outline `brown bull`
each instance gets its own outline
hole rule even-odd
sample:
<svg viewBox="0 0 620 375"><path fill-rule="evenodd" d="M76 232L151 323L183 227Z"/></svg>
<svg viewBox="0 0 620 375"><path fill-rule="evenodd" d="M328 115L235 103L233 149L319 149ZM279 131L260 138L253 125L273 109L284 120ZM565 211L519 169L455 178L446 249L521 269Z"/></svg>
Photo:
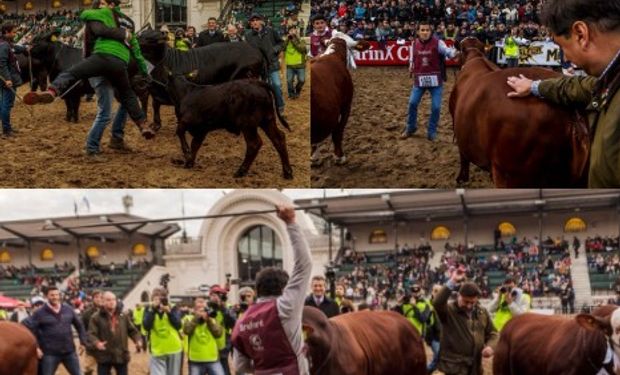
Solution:
<svg viewBox="0 0 620 375"><path fill-rule="evenodd" d="M539 68L518 68L501 70L484 56L484 46L476 38L466 38L461 43L463 65L450 98L450 110L453 119L454 131L460 154L461 164L457 184L469 181L469 166L470 162L490 172L495 186L507 188L584 186L589 147L587 128L584 118L574 111L568 110L536 98L511 99L506 96L511 90L507 83L508 77L522 74L535 80L557 77L557 72Z"/></svg>
<svg viewBox="0 0 620 375"><path fill-rule="evenodd" d="M493 359L493 375L597 375L602 368L610 374L614 374L614 362L611 342L613 315L610 311L615 311L617 306L610 307L605 306L590 314L581 314L574 318L562 316L550 316L535 314L526 314L513 318L503 329ZM620 348L615 347L616 354Z"/></svg>
<svg viewBox="0 0 620 375"><path fill-rule="evenodd" d="M307 335L306 341L311 375L426 375L426 357L422 340L417 331L407 319L397 313L385 311L379 312L364 311L340 315L329 319L319 310L313 307L304 307L302 324Z"/></svg>
<svg viewBox="0 0 620 375"><path fill-rule="evenodd" d="M23 325L11 322L4 322L0 321L0 375L36 375L38 362L36 349L37 345L36 339L28 329Z"/></svg>
<svg viewBox="0 0 620 375"><path fill-rule="evenodd" d="M348 55L352 49L362 51L369 48L370 44L365 41L354 41L345 34L336 32L334 37L329 40L326 53L311 61L311 139L313 158L315 154L318 144L331 135L334 146L334 152L337 164L344 163L346 159L342 148L343 134L350 114L354 88L351 76L348 70Z"/></svg>

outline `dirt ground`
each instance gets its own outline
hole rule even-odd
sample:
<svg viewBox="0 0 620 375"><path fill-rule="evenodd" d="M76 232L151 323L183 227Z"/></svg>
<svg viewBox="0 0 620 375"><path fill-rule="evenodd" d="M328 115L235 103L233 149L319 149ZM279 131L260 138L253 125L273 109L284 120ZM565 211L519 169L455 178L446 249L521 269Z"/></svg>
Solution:
<svg viewBox="0 0 620 375"><path fill-rule="evenodd" d="M92 162L84 153L86 137L96 113L96 102L83 102L80 111L81 118L78 124L65 122L65 107L62 101L30 107L33 111L32 116L26 106L17 100L12 115L13 128L18 132L16 136L8 139L0 138L3 155L0 159L0 187L51 188L141 188L168 187L173 188L258 187L308 187L310 182L309 141L310 108L309 101L310 77L307 73L307 82L299 99L287 100L285 74L282 80L284 96L286 104L285 115L291 127L292 133L278 125L285 132L289 154L294 176L294 180L285 180L282 176L281 162L273 146L264 133L260 131L263 145L247 177L236 179L232 176L242 162L245 154L245 140L222 129L209 134L198 154L194 169L186 169L171 164L171 158L181 158L180 145L175 133L176 123L172 107L162 107L162 127L155 139L148 141L143 139L131 121L127 122L125 140L133 152L128 154L118 153L108 147L111 124L105 131L102 140L102 150L106 161ZM22 95L29 89L24 85L17 92ZM149 108L149 121L152 117L152 108Z"/></svg>
<svg viewBox="0 0 620 375"><path fill-rule="evenodd" d="M149 356L145 353L135 354L135 350L133 348L133 344L130 342L131 359L128 373L131 375L149 375L148 366ZM483 360L484 375L492 375L492 361L487 359ZM61 365L56 375L69 375L67 371ZM432 357L432 353L427 346L427 357L429 362ZM188 372L186 363L184 365L183 374L187 374ZM444 373L437 371L432 375L441 375ZM83 356L79 359L83 364Z"/></svg>
<svg viewBox="0 0 620 375"><path fill-rule="evenodd" d="M414 136L404 140L399 138L406 124L408 101L411 89L411 80L406 67L361 67L352 72L355 89L352 112L345 130L343 147L348 160L344 166L335 165L332 155L333 146L330 139L322 144L320 156L322 165L312 168L312 187L371 188L451 188L456 186L456 179L460 166L458 148L453 141L452 121L448 107L448 101L454 82L454 71L448 71L449 79L444 88L438 136L435 142L428 141L426 131L430 114L430 95L426 93L418 110L418 131ZM489 174L471 165L470 182L465 186L472 188L494 187Z"/></svg>

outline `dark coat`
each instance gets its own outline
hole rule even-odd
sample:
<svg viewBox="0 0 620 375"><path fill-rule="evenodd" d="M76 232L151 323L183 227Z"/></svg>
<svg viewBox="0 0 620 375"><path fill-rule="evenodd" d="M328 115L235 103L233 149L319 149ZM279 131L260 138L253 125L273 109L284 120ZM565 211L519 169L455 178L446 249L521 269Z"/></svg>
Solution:
<svg viewBox="0 0 620 375"><path fill-rule="evenodd" d="M82 345L86 345L87 339L83 324L79 317L70 306L63 304L59 314L54 313L50 306L46 304L32 315L28 325L31 330L37 339L39 346L45 355L66 355L75 352L75 347L73 337L72 326L77 330L80 341Z"/></svg>
<svg viewBox="0 0 620 375"><path fill-rule="evenodd" d="M19 52L25 48L20 46L15 46L3 39L0 39L0 75L3 80L11 80L14 88L15 88L22 84L22 81L14 51ZM5 87L4 81L0 82L0 86Z"/></svg>
<svg viewBox="0 0 620 375"><path fill-rule="evenodd" d="M326 296L324 296L323 300L320 306L317 306L313 295L311 295L306 298L305 302L305 306L310 306L315 307L319 309L329 318L339 315L340 311L338 306L335 301L331 300Z"/></svg>
<svg viewBox="0 0 620 375"><path fill-rule="evenodd" d="M275 71L280 69L279 55L284 50L284 43L277 31L269 27L263 27L259 32L252 29L246 31L245 38L246 42L258 48L263 54L265 58L269 63L269 71Z"/></svg>
<svg viewBox="0 0 620 375"><path fill-rule="evenodd" d="M197 46L200 47L206 46L208 45L221 42L225 42L225 40L224 36L221 31L217 30L212 36L207 29L203 31L198 34Z"/></svg>
<svg viewBox="0 0 620 375"><path fill-rule="evenodd" d="M89 341L89 346L97 363L112 364L121 364L128 363L130 358L128 347L128 338L132 338L136 343L141 340L140 333L127 314L115 312L115 317L117 321L117 327L113 332L111 325L111 316L105 309L101 309L92 316L89 323L88 335ZM102 351L97 349L94 344L98 341L102 341L106 342L106 349Z"/></svg>

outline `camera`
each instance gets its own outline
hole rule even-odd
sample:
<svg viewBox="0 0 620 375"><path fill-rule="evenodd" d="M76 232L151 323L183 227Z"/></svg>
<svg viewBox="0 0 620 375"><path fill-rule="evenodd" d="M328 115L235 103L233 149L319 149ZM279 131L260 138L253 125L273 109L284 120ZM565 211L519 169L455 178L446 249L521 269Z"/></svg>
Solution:
<svg viewBox="0 0 620 375"><path fill-rule="evenodd" d="M216 318L217 314L217 309L210 305L206 306L204 310L210 318Z"/></svg>
<svg viewBox="0 0 620 375"><path fill-rule="evenodd" d="M249 306L249 304L247 302L243 301L239 303L239 312L244 312L248 310Z"/></svg>
<svg viewBox="0 0 620 375"><path fill-rule="evenodd" d="M160 300L160 304L163 306L168 306L169 302L168 298L166 297L162 297Z"/></svg>
<svg viewBox="0 0 620 375"><path fill-rule="evenodd" d="M512 288L506 287L507 286L502 286L500 289L500 293L504 294L512 291Z"/></svg>

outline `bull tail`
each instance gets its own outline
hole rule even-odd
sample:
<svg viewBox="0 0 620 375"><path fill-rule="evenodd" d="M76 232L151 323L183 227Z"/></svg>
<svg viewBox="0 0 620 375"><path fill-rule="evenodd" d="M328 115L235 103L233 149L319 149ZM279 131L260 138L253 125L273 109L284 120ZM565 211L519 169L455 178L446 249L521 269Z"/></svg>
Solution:
<svg viewBox="0 0 620 375"><path fill-rule="evenodd" d="M276 95L274 90L270 83L269 83L262 81L256 81L258 84L264 88L269 91L272 102L272 104L275 108L275 111L278 118L282 125L283 125L290 133L291 129L288 123L283 117L277 105L276 100Z"/></svg>

